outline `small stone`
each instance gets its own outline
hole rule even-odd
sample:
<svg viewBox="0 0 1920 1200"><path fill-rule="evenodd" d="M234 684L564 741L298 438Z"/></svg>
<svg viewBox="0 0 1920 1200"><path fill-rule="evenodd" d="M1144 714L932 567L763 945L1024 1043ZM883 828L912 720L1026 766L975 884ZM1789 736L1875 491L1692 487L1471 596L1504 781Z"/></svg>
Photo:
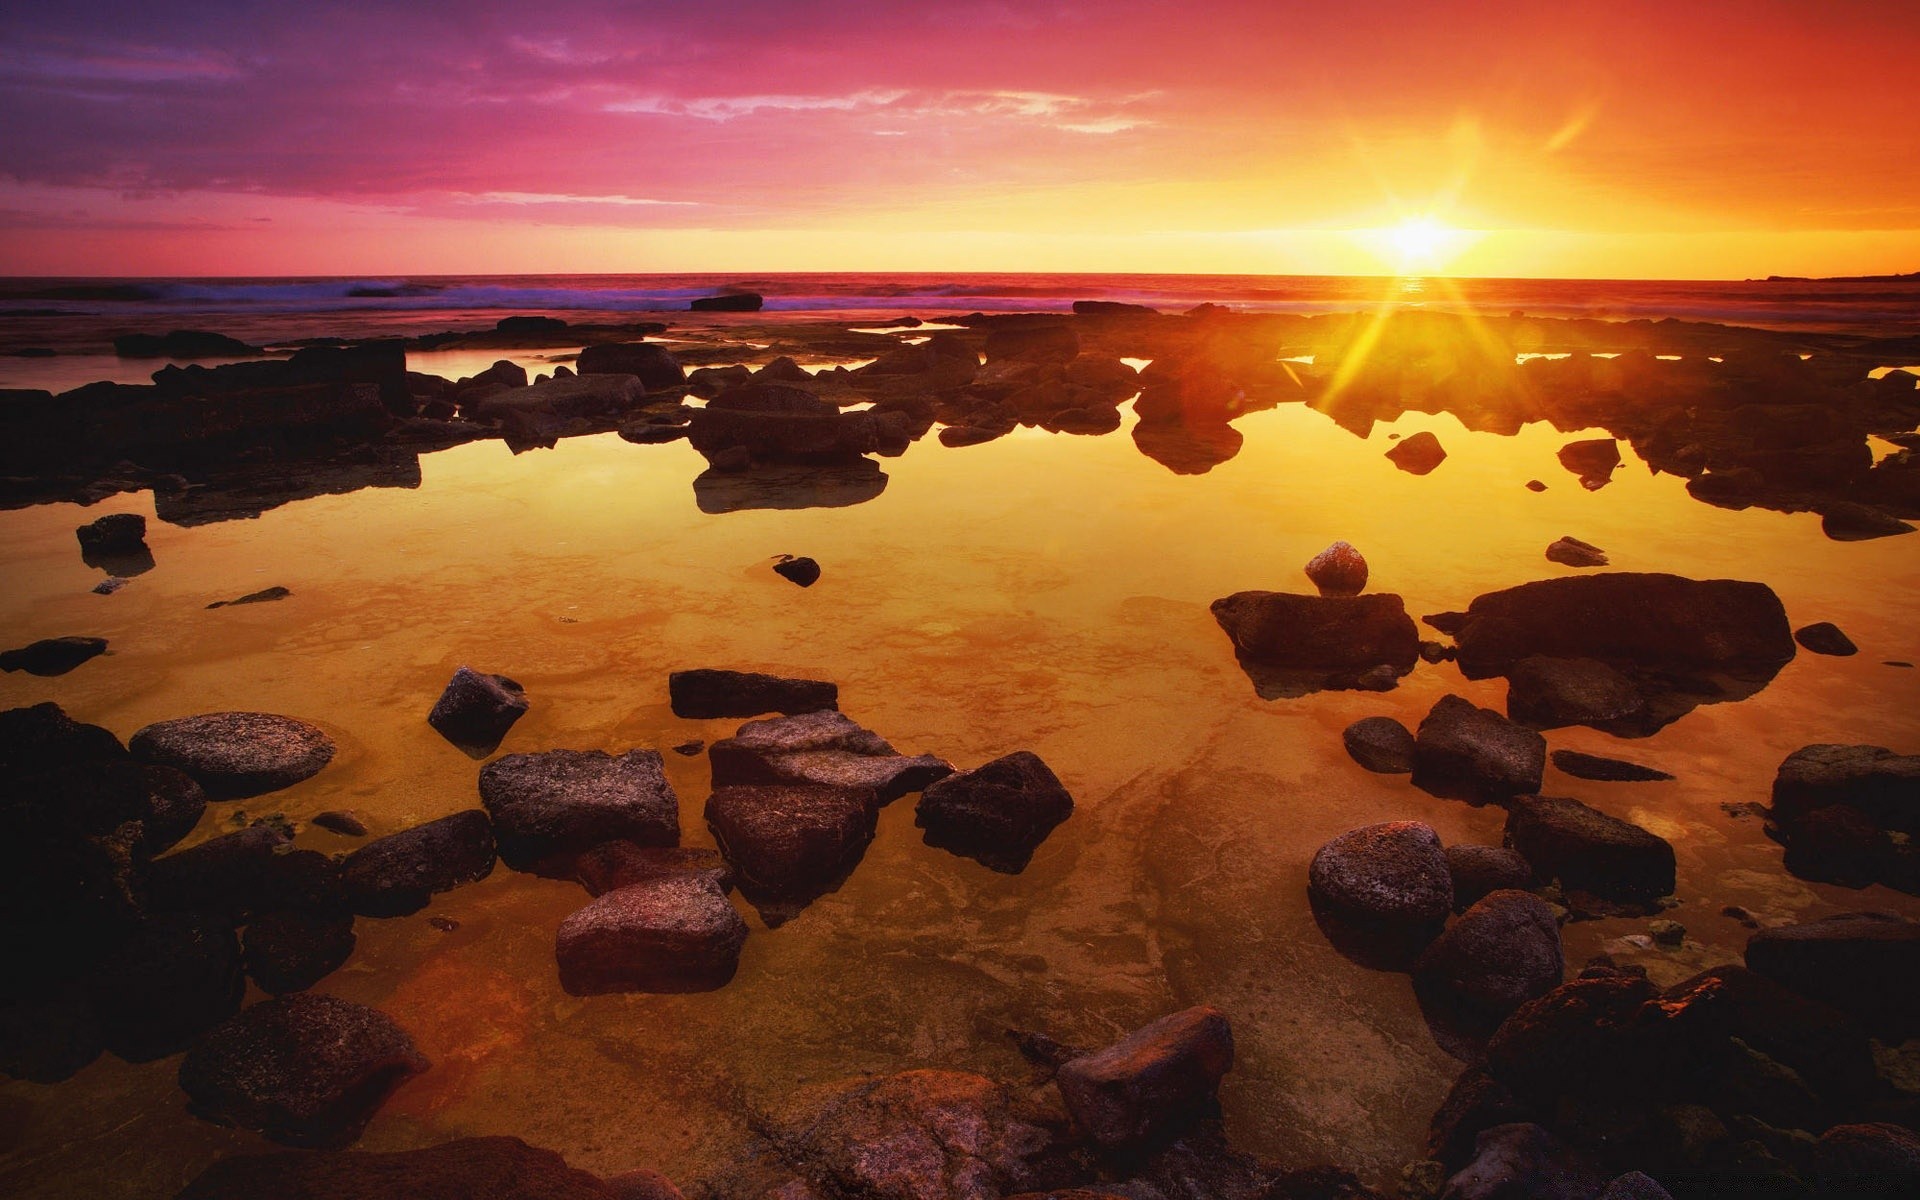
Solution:
<svg viewBox="0 0 1920 1200"><path fill-rule="evenodd" d="M1447 454L1436 436L1430 432L1423 431L1410 436L1386 452L1386 456L1400 469L1408 473L1422 476L1431 472L1446 458Z"/></svg>
<svg viewBox="0 0 1920 1200"><path fill-rule="evenodd" d="M1655 944L1668 948L1678 948L1683 944L1686 930L1680 922L1668 919L1662 919L1649 922L1648 930Z"/></svg>
<svg viewBox="0 0 1920 1200"><path fill-rule="evenodd" d="M706 743L700 739L695 739L674 745L671 749L676 753L684 757L691 757L699 755L705 748Z"/></svg>
<svg viewBox="0 0 1920 1200"><path fill-rule="evenodd" d="M763 900L805 902L832 889L858 863L875 834L878 806L871 790L840 787L779 785L731 786L718 786L705 805L705 817L744 894L757 903Z"/></svg>
<svg viewBox="0 0 1920 1200"><path fill-rule="evenodd" d="M0 669L8 672L23 671L34 676L49 677L63 675L105 652L109 642L102 638L68 636L37 641L24 647L0 653Z"/></svg>
<svg viewBox="0 0 1920 1200"><path fill-rule="evenodd" d="M773 568L776 573L803 588L812 586L821 576L821 569L818 563L810 557L797 557L790 555L782 555ZM719 467L717 459L713 465Z"/></svg>
<svg viewBox="0 0 1920 1200"><path fill-rule="evenodd" d="M1547 547L1546 557L1549 561L1572 567L1600 567L1609 565L1608 555L1598 547L1569 536L1564 536Z"/></svg>
<svg viewBox="0 0 1920 1200"><path fill-rule="evenodd" d="M1536 479L1527 481L1524 486L1530 491L1537 493L1543 492L1547 489L1547 485L1541 481Z"/></svg>
<svg viewBox="0 0 1920 1200"><path fill-rule="evenodd" d="M1337 541L1308 561L1304 571L1322 596L1354 596L1364 590L1368 576L1368 564L1359 551L1345 541Z"/></svg>
<svg viewBox="0 0 1920 1200"><path fill-rule="evenodd" d="M1400 721L1387 717L1371 717L1355 722L1343 731L1343 742L1348 753L1354 761L1369 771L1387 774L1407 774L1414 769L1415 737Z"/></svg>
<svg viewBox="0 0 1920 1200"><path fill-rule="evenodd" d="M131 581L125 578L117 576L110 576L94 586L91 590L93 594L104 595L111 595L125 587Z"/></svg>
<svg viewBox="0 0 1920 1200"><path fill-rule="evenodd" d="M253 592L231 600L211 602L205 606L208 610L226 607L276 601L287 597L292 594L289 588L277 585Z"/></svg>
<svg viewBox="0 0 1920 1200"><path fill-rule="evenodd" d="M951 774L926 786L916 809L915 825L925 830L926 844L968 857L1001 873L1016 874L1025 868L1035 850L1074 810L1073 798L1045 762L1029 751L1018 751L969 771Z"/></svg>
<svg viewBox="0 0 1920 1200"><path fill-rule="evenodd" d="M1581 779L1606 782L1649 782L1674 780L1675 776L1670 773L1624 760L1592 755L1570 750L1562 749L1551 752L1551 759L1555 767L1565 773Z"/></svg>
<svg viewBox="0 0 1920 1200"><path fill-rule="evenodd" d="M1876 508L1852 502L1835 502L1824 508L1822 516L1822 530L1828 538L1838 541L1868 540L1913 532L1915 527Z"/></svg>
<svg viewBox="0 0 1920 1200"><path fill-rule="evenodd" d="M1858 649L1854 642L1834 624L1829 622L1822 622L1806 626L1793 632L1795 641L1804 648L1814 653L1832 656L1851 656L1857 654Z"/></svg>
<svg viewBox="0 0 1920 1200"><path fill-rule="evenodd" d="M443 893L463 883L479 880L491 873L495 860L494 838L487 814L474 808L371 841L347 856L340 865L348 907L358 914L379 917L404 916L424 908L435 894Z"/></svg>
<svg viewBox="0 0 1920 1200"><path fill-rule="evenodd" d="M1610 437L1571 442L1561 448L1557 455L1563 467L1581 478L1583 486L1590 490L1596 490L1608 481L1612 473L1622 462L1617 441Z"/></svg>
<svg viewBox="0 0 1920 1200"><path fill-rule="evenodd" d="M456 919L439 915L435 915L428 918L429 926L440 932L453 932L460 928L460 924Z"/></svg>
<svg viewBox="0 0 1920 1200"><path fill-rule="evenodd" d="M344 836L361 837L367 835L368 829L361 816L356 811L342 810L328 810L317 814L312 820L313 825Z"/></svg>
<svg viewBox="0 0 1920 1200"><path fill-rule="evenodd" d="M530 708L522 685L503 675L483 674L463 665L459 667L427 716L428 724L454 745L487 754L497 747L511 728Z"/></svg>
<svg viewBox="0 0 1920 1200"><path fill-rule="evenodd" d="M889 743L836 710L827 710L747 722L731 737L714 742L708 750L713 786L765 784L806 784L873 791L880 806L953 773L951 765L930 755L908 756L898 753Z"/></svg>
<svg viewBox="0 0 1920 1200"><path fill-rule="evenodd" d="M1758 918L1749 910L1742 906L1736 905L1727 905L1721 910L1721 914L1735 921L1744 927L1753 930L1759 929L1761 924Z"/></svg>

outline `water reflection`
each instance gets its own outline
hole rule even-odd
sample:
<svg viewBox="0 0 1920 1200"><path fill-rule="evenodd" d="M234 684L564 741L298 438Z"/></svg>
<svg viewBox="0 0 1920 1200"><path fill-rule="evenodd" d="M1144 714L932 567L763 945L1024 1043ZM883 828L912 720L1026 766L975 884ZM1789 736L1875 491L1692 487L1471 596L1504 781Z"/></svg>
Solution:
<svg viewBox="0 0 1920 1200"><path fill-rule="evenodd" d="M693 479L693 488L699 511L712 514L761 509L843 508L873 500L885 491L889 477L874 460L863 458L852 464L820 466L792 465L757 465L741 470L724 471L711 467Z"/></svg>

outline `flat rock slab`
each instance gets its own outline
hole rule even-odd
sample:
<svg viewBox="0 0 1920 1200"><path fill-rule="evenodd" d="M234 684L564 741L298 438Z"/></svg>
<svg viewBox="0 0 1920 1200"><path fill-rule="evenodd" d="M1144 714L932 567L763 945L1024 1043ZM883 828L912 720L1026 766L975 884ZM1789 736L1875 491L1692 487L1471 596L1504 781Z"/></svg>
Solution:
<svg viewBox="0 0 1920 1200"><path fill-rule="evenodd" d="M875 834L878 806L871 791L808 785L761 785L717 787L705 805L705 817L723 853L732 865L742 893L765 909L764 901L784 901L802 905L834 888L858 863Z"/></svg>
<svg viewBox="0 0 1920 1200"><path fill-rule="evenodd" d="M1234 1063L1234 1043L1227 1017L1213 1006L1197 1006L1152 1022L1111 1045L1061 1065L1055 1080L1076 1126L1093 1141L1109 1149L1147 1146L1204 1117L1214 1104L1218 1085Z"/></svg>
<svg viewBox="0 0 1920 1200"><path fill-rule="evenodd" d="M1387 717L1371 717L1355 722L1343 731L1343 742L1349 755L1357 763L1369 771L1386 774L1407 774L1414 769L1416 743L1414 735L1400 721Z"/></svg>
<svg viewBox="0 0 1920 1200"><path fill-rule="evenodd" d="M196 780L213 800L239 799L282 789L316 775L335 755L335 742L320 728L294 718L259 712L223 712L170 720L149 725L136 732L128 743L133 754L145 761L178 769Z"/></svg>
<svg viewBox="0 0 1920 1200"><path fill-rule="evenodd" d="M1036 754L1020 750L969 771L952 774L927 786L916 808L915 825L925 831L925 843L973 859L994 870L1012 875L1024 870L1036 848L1073 812L1075 801L1050 768Z"/></svg>
<svg viewBox="0 0 1920 1200"><path fill-rule="evenodd" d="M1351 922L1403 927L1439 927L1452 910L1452 884L1447 859L1437 834L1430 826L1412 820L1374 824L1341 834L1321 847L1312 858L1309 873L1309 894L1315 905Z"/></svg>
<svg viewBox="0 0 1920 1200"><path fill-rule="evenodd" d="M1545 555L1548 560L1563 565L1579 568L1608 566L1609 562L1606 552L1594 545L1569 536L1565 536L1548 545Z"/></svg>
<svg viewBox="0 0 1920 1200"><path fill-rule="evenodd" d="M838 686L830 681L781 677L768 674L717 669L697 669L674 672L669 676L670 705L675 716L691 719L751 717L771 712L791 715L837 708Z"/></svg>
<svg viewBox="0 0 1920 1200"><path fill-rule="evenodd" d="M1450 694L1442 697L1422 720L1417 736L1412 783L1432 794L1479 803L1502 802L1514 796L1538 791L1544 772L1546 749L1544 739L1536 732L1508 720L1495 711L1479 708L1460 696Z"/></svg>
<svg viewBox="0 0 1920 1200"><path fill-rule="evenodd" d="M1507 711L1510 719L1536 729L1551 729L1574 725L1584 725L1627 737L1646 730L1650 722L1647 699L1636 682L1604 662L1587 658L1563 658L1535 655L1518 661L1508 673Z"/></svg>
<svg viewBox="0 0 1920 1200"><path fill-rule="evenodd" d="M37 641L27 646L0 653L0 669L8 672L23 671L34 676L49 677L63 675L107 651L107 639L93 637L67 636Z"/></svg>
<svg viewBox="0 0 1920 1200"><path fill-rule="evenodd" d="M1236 657L1264 699L1300 696L1319 689L1390 688L1399 677L1412 670L1419 657L1419 634L1400 597L1387 592L1356 596L1327 596L1245 590L1215 601L1210 607L1214 617L1230 638Z"/></svg>
<svg viewBox="0 0 1920 1200"><path fill-rule="evenodd" d="M379 1153L353 1151L322 1155L289 1152L240 1155L219 1160L194 1179L174 1200L429 1200L636 1200L633 1196L588 1173L568 1166L561 1155L508 1136L460 1139L416 1150Z"/></svg>
<svg viewBox="0 0 1920 1200"><path fill-rule="evenodd" d="M477 881L491 873L495 860L495 843L488 813L474 808L374 840L354 851L341 862L342 881L348 905L359 915L394 918L421 910L435 894L446 892L463 883Z"/></svg>
<svg viewBox="0 0 1920 1200"><path fill-rule="evenodd" d="M480 673L462 664L457 670L427 716L428 724L454 745L482 754L489 753L499 745L511 728L530 708L523 686L504 675Z"/></svg>
<svg viewBox="0 0 1920 1200"><path fill-rule="evenodd" d="M717 850L699 847L642 847L626 841L614 841L599 845L578 855L573 862L573 877L592 895L599 896L616 889L670 875L695 874L708 877L725 892L734 888L733 868Z"/></svg>
<svg viewBox="0 0 1920 1200"><path fill-rule="evenodd" d="M493 821L500 857L515 869L531 869L548 857L571 855L608 841L625 840L652 847L679 844L679 799L666 779L660 754L650 750L630 750L616 757L601 751L554 750L541 753L508 755L484 767L479 776L481 798Z"/></svg>
<svg viewBox="0 0 1920 1200"><path fill-rule="evenodd" d="M714 742L708 751L714 786L794 784L871 791L880 806L953 773L951 765L930 755L903 756L883 739L836 711L822 711L746 723L732 737Z"/></svg>
<svg viewBox="0 0 1920 1200"><path fill-rule="evenodd" d="M1792 990L1858 1017L1876 1029L1908 1037L1920 1031L1920 1012L1916 1012L1913 997L1920 992L1920 924L1886 913L1846 913L1814 921L1762 930L1750 937L1745 954L1748 968Z"/></svg>
<svg viewBox="0 0 1920 1200"><path fill-rule="evenodd" d="M1552 752L1551 761L1556 768L1569 775L1586 780L1606 782L1653 782L1674 780L1676 776L1664 771L1625 760L1560 749Z"/></svg>
<svg viewBox="0 0 1920 1200"><path fill-rule="evenodd" d="M746 924L717 883L708 875L685 872L665 875L609 891L562 921L557 935L556 954L562 988L574 996L622 992L677 993L711 991L732 980L748 930Z"/></svg>
<svg viewBox="0 0 1920 1200"><path fill-rule="evenodd" d="M1572 798L1525 795L1513 800L1505 830L1506 843L1529 861L1540 879L1558 878L1571 896L1575 891L1624 905L1647 907L1673 891L1675 884L1675 857L1671 844L1642 827L1601 812Z"/></svg>
<svg viewBox="0 0 1920 1200"><path fill-rule="evenodd" d="M178 1077L194 1114L213 1122L247 1128L286 1145L335 1149L352 1143L395 1088L430 1065L404 1030L381 1011L327 995L301 991L257 1004L211 1030L182 1060Z"/></svg>

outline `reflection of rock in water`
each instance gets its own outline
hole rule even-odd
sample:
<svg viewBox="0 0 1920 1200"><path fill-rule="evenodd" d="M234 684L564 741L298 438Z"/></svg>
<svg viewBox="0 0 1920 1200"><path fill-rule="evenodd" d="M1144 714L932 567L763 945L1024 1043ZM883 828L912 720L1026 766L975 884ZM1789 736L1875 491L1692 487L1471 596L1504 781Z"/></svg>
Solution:
<svg viewBox="0 0 1920 1200"><path fill-rule="evenodd" d="M760 509L844 508L870 501L883 493L889 479L876 462L864 458L853 464L834 466L767 466L732 472L709 469L694 479L693 486L699 510L711 514Z"/></svg>
<svg viewBox="0 0 1920 1200"><path fill-rule="evenodd" d="M220 471L168 488L155 488L155 511L159 519L176 525L193 526L228 520L255 518L286 503L327 495L341 495L372 487L417 489L423 480L417 454L380 447L357 461L334 461L318 464L280 464Z"/></svg>
<svg viewBox="0 0 1920 1200"><path fill-rule="evenodd" d="M1141 423L1134 426L1133 437L1136 445L1144 455L1177 474L1190 475L1203 474L1234 457L1243 445L1243 435L1230 424Z"/></svg>

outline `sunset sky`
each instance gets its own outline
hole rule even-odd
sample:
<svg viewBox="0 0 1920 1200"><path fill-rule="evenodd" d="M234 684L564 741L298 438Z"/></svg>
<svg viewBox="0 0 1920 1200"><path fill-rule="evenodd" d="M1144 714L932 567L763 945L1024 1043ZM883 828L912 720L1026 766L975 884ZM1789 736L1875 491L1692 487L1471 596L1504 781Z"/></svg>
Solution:
<svg viewBox="0 0 1920 1200"><path fill-rule="evenodd" d="M1027 3L589 2L446 4L24 3L0 13L0 274L197 275L613 271L964 270L1388 273L1408 264L1389 231L1414 218L1454 230L1416 266L1460 274L1696 278L1920 271L1920 3L1874 1L1448 3L1436 1Z"/></svg>

